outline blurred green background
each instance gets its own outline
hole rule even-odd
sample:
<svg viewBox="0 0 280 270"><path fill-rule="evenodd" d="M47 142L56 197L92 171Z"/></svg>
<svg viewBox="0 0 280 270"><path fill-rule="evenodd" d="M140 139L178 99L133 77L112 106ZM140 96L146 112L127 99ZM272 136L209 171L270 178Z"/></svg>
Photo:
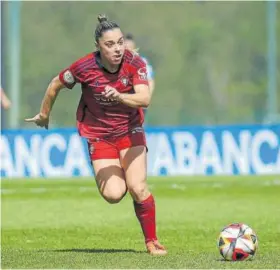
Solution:
<svg viewBox="0 0 280 270"><path fill-rule="evenodd" d="M267 84L268 80L267 67L268 34L267 29L267 2L209 2L205 1L185 2L22 2L21 7L20 27L21 59L20 69L21 75L19 121L20 126L31 126L25 124L23 118L35 115L38 111L46 88L51 79L63 69L82 56L95 49L93 34L99 13L106 13L109 18L118 22L124 32L132 32L135 36L141 54L147 57L154 68L156 85L152 103L148 112L146 121L149 126L166 126L207 124L263 123L267 114ZM62 91L53 109L51 124L58 127L75 125L75 113L80 94L80 87L76 85L75 89ZM9 2L3 2L2 9L4 28L2 39L4 43L4 87L9 96L9 75L12 69L9 59L10 55L8 37L11 27L9 23ZM280 17L278 13L275 26L278 48L280 43ZM280 84L280 69L275 73L278 87ZM277 49L276 62L279 67L280 49ZM276 9L280 12L280 3L275 3ZM279 113L280 95L278 90L278 109Z"/></svg>

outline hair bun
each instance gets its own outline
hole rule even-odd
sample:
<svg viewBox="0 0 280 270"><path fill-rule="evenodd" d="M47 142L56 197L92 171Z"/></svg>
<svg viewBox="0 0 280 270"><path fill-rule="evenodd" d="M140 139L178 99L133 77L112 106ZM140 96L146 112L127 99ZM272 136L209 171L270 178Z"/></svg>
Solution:
<svg viewBox="0 0 280 270"><path fill-rule="evenodd" d="M99 13L98 18L99 23L100 23L104 22L108 20L105 14L100 14Z"/></svg>

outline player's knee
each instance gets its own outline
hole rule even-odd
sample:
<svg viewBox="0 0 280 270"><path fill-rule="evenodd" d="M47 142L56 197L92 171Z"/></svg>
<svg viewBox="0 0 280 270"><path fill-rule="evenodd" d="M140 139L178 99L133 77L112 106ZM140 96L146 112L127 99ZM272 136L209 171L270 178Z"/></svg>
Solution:
<svg viewBox="0 0 280 270"><path fill-rule="evenodd" d="M120 187L113 190L108 190L102 194L103 197L108 203L113 204L119 203L125 195L126 193L126 189L124 188L120 188Z"/></svg>
<svg viewBox="0 0 280 270"><path fill-rule="evenodd" d="M115 204L119 203L122 199L124 197L116 197L110 196L112 197L107 197L103 196L103 197L107 202L111 204Z"/></svg>
<svg viewBox="0 0 280 270"><path fill-rule="evenodd" d="M131 195L135 201L140 202L144 200L148 197L149 193L149 191L146 184L141 184L137 185L134 185L128 189Z"/></svg>

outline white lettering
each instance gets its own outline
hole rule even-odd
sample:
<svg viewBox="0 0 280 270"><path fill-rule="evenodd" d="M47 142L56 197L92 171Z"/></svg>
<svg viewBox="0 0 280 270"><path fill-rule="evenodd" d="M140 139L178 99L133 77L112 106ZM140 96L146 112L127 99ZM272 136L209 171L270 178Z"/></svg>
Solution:
<svg viewBox="0 0 280 270"><path fill-rule="evenodd" d="M236 164L237 169L239 173L244 175L249 174L250 174L249 151L250 143L251 136L249 131L243 131L239 134L239 138L240 146L239 148L231 132L227 131L225 131L222 136L222 140L224 163L224 172L229 175L233 174L234 173L234 169L233 165Z"/></svg>
<svg viewBox="0 0 280 270"><path fill-rule="evenodd" d="M68 177L73 175L73 171L74 169L78 169L79 170L81 175L84 176L90 176L91 174L91 170L89 166L90 163L87 159L82 142L82 139L76 134L70 137L68 149L67 154L65 160L65 173Z"/></svg>
<svg viewBox="0 0 280 270"><path fill-rule="evenodd" d="M177 164L177 169L176 174L186 175L190 175L195 174L196 166L197 146L197 142L195 137L189 132L177 132L173 134L173 139L175 147L176 158Z"/></svg>
<svg viewBox="0 0 280 270"><path fill-rule="evenodd" d="M12 155L10 147L9 142L6 136L1 136L0 139L0 168L2 172L3 170L3 175L8 177L12 177L16 175L15 169L13 165L14 164ZM2 176L2 173L1 174Z"/></svg>
<svg viewBox="0 0 280 270"><path fill-rule="evenodd" d="M278 145L278 139L276 135L273 131L269 130L262 130L258 132L257 132L252 141L252 154L251 152L252 158L252 165L257 175L258 174L272 174L276 173L277 169L276 166L277 165L272 162L265 164L263 162L260 156L261 151L260 150L261 146L265 143L266 143L272 148L276 148Z"/></svg>
<svg viewBox="0 0 280 270"><path fill-rule="evenodd" d="M172 175L176 174L176 169L173 157L170 143L169 143L167 135L163 133L159 133L161 134L158 134L156 142L155 142L157 146L156 148L156 152L154 158L154 162L152 171L152 175L160 175L160 173L161 169L165 169L167 175Z"/></svg>
<svg viewBox="0 0 280 270"><path fill-rule="evenodd" d="M40 171L39 156L41 140L41 136L37 135L35 135L31 137L30 142L30 147L27 145L27 141L21 136L16 136L15 139L15 149L16 165L18 176L24 177L26 175L25 171L25 167L29 173L30 177L36 177L40 176Z"/></svg>
<svg viewBox="0 0 280 270"><path fill-rule="evenodd" d="M201 144L200 155L200 165L199 172L202 174L207 174L207 168L212 167L213 169L213 174L222 174L223 172L222 164L221 159L215 139L215 138L212 132L206 131L203 135Z"/></svg>
<svg viewBox="0 0 280 270"><path fill-rule="evenodd" d="M46 176L65 176L64 169L62 166L57 166L55 167L52 165L50 156L52 147L56 147L61 152L66 150L66 144L65 139L62 135L58 134L52 134L46 137L45 136L43 143L41 147L41 165Z"/></svg>
<svg viewBox="0 0 280 270"><path fill-rule="evenodd" d="M276 162L276 173L279 173L280 175L280 141L277 143L279 144L279 148Z"/></svg>

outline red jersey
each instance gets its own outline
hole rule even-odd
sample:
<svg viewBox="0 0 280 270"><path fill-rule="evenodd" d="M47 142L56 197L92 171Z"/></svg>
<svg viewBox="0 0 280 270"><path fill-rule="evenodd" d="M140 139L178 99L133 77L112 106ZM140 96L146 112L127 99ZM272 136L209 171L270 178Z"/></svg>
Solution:
<svg viewBox="0 0 280 270"><path fill-rule="evenodd" d="M142 108L133 108L121 103L114 99L106 98L101 95L107 85L113 87L122 93L134 93L134 86L138 84L143 84L148 85L146 67L146 63L135 53L125 50L122 62L119 69L116 73L111 73L104 69L100 61L100 52L94 52L87 55L75 62L69 67L60 72L59 76L60 80L67 88L72 89L77 82L81 84L82 93L76 114L79 132L81 136L88 138L103 138L116 137L124 135L133 129L142 126L144 119Z"/></svg>

